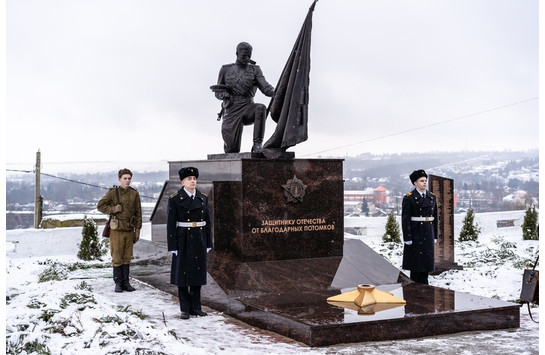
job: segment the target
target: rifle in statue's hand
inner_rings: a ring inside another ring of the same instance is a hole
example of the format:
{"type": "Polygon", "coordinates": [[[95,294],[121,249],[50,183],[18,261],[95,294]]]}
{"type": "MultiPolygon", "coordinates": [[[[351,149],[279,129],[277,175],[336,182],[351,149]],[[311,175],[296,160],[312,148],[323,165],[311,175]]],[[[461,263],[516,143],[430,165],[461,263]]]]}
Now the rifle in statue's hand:
{"type": "Polygon", "coordinates": [[[227,85],[222,84],[218,84],[216,85],[212,85],[210,88],[216,95],[217,98],[222,100],[221,109],[219,113],[218,114],[217,121],[220,121],[224,113],[226,108],[230,107],[233,104],[230,100],[230,93],[231,87],[227,85]]]}

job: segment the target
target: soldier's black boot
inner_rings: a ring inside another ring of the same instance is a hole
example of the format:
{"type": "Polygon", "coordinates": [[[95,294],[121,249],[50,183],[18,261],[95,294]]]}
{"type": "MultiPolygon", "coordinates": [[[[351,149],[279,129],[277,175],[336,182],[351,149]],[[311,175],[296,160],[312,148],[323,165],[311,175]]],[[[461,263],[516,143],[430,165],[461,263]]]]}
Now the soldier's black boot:
{"type": "Polygon", "coordinates": [[[123,278],[122,266],[114,266],[113,269],[113,277],[115,284],[115,292],[123,292],[122,284],[123,278]]]}
{"type": "Polygon", "coordinates": [[[190,289],[189,294],[190,298],[191,306],[189,314],[191,315],[203,317],[203,316],[207,316],[207,313],[202,311],[201,308],[201,286],[190,286],[190,289]]]}
{"type": "Polygon", "coordinates": [[[122,277],[123,275],[122,283],[122,290],[130,292],[135,291],[135,288],[130,285],[129,280],[129,270],[130,272],[129,264],[126,264],[122,265],[122,277]]]}

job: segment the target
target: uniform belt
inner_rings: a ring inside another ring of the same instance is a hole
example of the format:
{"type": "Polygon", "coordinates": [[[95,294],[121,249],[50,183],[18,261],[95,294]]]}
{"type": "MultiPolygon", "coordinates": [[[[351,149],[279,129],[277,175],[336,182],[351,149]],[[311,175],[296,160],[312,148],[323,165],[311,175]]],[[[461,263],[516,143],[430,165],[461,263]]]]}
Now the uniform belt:
{"type": "Polygon", "coordinates": [[[411,217],[411,221],[433,221],[434,219],[434,217],[411,217]]]}
{"type": "Polygon", "coordinates": [[[232,102],[240,102],[249,101],[253,101],[253,97],[243,96],[232,96],[228,99],[232,102]]]}
{"type": "Polygon", "coordinates": [[[204,221],[200,222],[178,222],[176,223],[177,227],[201,227],[206,225],[206,222],[204,221]]]}

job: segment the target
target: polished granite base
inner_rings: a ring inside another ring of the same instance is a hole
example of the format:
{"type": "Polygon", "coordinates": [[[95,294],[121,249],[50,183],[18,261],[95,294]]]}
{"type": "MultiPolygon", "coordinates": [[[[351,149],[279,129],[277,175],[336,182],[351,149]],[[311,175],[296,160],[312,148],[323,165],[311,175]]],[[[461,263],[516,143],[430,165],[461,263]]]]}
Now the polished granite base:
{"type": "Polygon", "coordinates": [[[326,346],[331,344],[412,338],[469,331],[519,327],[519,305],[415,283],[395,267],[358,239],[344,239],[342,159],[261,159],[253,153],[210,156],[207,161],[169,162],[169,176],[152,216],[152,241],[135,244],[136,259],[131,270],[134,277],[177,296],[177,288],[170,284],[170,260],[166,246],[166,209],[169,195],[181,187],[177,172],[183,166],[194,166],[200,170],[199,189],[209,195],[213,219],[214,249],[208,255],[208,284],[202,288],[202,303],[206,306],[257,327],[278,333],[311,346],[326,346]],[[374,305],[360,308],[350,304],[327,303],[327,298],[355,289],[360,284],[370,284],[406,301],[405,305],[374,305]]]}
{"type": "MultiPolygon", "coordinates": [[[[254,326],[281,334],[311,346],[325,346],[334,344],[414,338],[470,331],[500,329],[519,327],[520,305],[431,286],[413,283],[404,274],[359,240],[346,239],[343,256],[271,261],[241,262],[232,253],[211,251],[208,260],[208,284],[202,288],[202,304],[254,326]],[[363,308],[351,307],[327,303],[326,298],[355,289],[358,284],[374,284],[379,289],[390,292],[406,301],[406,305],[391,307],[372,306],[363,308]]],[[[143,242],[135,245],[135,260],[131,268],[132,276],[176,296],[176,287],[169,284],[170,257],[166,255],[166,244],[143,242]]]]}
{"type": "Polygon", "coordinates": [[[319,257],[342,256],[344,235],[343,196],[344,185],[342,159],[281,159],[275,160],[254,158],[255,153],[245,153],[250,155],[238,154],[234,157],[201,161],[181,161],[169,162],[169,179],[165,184],[151,218],[153,241],[166,241],[166,227],[168,198],[181,187],[177,171],[182,167],[192,166],[199,169],[198,189],[208,195],[211,209],[212,231],[214,238],[214,249],[220,251],[231,251],[242,261],[286,260],[319,257]]]}

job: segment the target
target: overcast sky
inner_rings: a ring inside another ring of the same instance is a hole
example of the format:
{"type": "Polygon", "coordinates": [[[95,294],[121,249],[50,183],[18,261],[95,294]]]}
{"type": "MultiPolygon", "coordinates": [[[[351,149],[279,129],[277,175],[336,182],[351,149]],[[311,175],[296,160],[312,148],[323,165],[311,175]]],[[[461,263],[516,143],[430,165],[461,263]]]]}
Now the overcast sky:
{"type": "MultiPolygon", "coordinates": [[[[153,162],[206,159],[208,154],[224,153],[219,123],[216,119],[220,104],[208,87],[216,83],[220,65],[234,62],[236,44],[245,40],[254,46],[253,56],[271,84],[275,87],[312,0],[243,1],[237,0],[104,0],[8,0],[6,4],[7,130],[6,164],[33,164],[37,149],[41,150],[43,163],[115,161],[121,166],[130,166],[130,162],[153,162]]],[[[538,0],[319,0],[314,13],[312,34],[308,141],[291,148],[298,158],[335,157],[372,153],[473,150],[524,150],[538,147],[538,0]]],[[[246,127],[241,151],[250,151],[252,128],[246,127]]],[[[268,117],[265,140],[274,132],[275,123],[268,117]]],[[[268,104],[269,99],[258,93],[255,101],[268,104]]]]}

